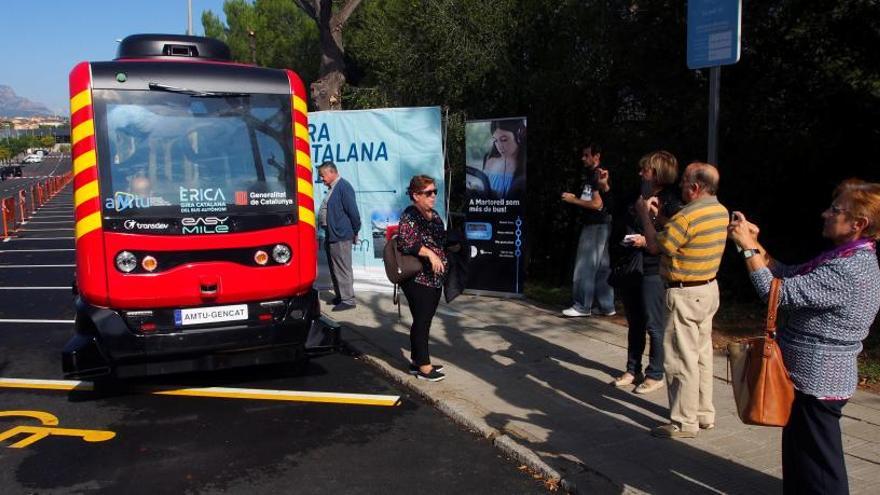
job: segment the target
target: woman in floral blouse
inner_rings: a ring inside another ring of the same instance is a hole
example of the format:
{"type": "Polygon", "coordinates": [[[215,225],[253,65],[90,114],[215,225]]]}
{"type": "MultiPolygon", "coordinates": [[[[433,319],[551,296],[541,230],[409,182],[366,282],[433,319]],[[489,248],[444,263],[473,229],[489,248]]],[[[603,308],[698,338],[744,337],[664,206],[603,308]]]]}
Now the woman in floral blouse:
{"type": "Polygon", "coordinates": [[[438,192],[435,182],[432,178],[424,175],[413,176],[407,192],[413,203],[401,215],[398,233],[398,247],[402,253],[419,257],[423,265],[423,270],[413,278],[402,283],[401,287],[407,299],[413,321],[410,332],[411,350],[411,358],[410,373],[423,380],[438,381],[445,379],[441,366],[431,364],[428,348],[428,336],[432,320],[438,306],[448,264],[445,251],[446,231],[442,220],[434,208],[438,192]]]}

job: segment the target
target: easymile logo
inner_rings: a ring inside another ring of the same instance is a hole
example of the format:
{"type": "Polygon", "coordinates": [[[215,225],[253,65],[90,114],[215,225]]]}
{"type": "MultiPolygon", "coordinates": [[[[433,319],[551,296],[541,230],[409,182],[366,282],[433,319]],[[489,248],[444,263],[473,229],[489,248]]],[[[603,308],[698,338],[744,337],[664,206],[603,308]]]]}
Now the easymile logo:
{"type": "Polygon", "coordinates": [[[147,223],[141,223],[131,219],[124,222],[124,228],[127,230],[166,230],[170,225],[166,223],[157,222],[147,223]]]}
{"type": "Polygon", "coordinates": [[[229,226],[225,224],[229,217],[213,217],[186,217],[181,220],[183,234],[216,234],[227,233],[230,231],[229,226]]]}

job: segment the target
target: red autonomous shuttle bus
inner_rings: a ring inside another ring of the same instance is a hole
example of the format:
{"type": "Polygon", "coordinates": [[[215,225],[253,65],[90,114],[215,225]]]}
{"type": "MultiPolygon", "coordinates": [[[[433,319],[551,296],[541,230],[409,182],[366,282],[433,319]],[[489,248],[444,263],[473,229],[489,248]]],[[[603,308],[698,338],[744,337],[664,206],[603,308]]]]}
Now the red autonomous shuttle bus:
{"type": "Polygon", "coordinates": [[[126,377],[212,369],[299,359],[312,321],[319,316],[318,298],[313,286],[316,275],[315,222],[304,85],[294,72],[230,63],[228,46],[214,39],[174,35],[135,35],[123,39],[113,62],[81,62],[70,74],[76,249],[76,332],[62,352],[64,375],[77,378],[126,377]]]}

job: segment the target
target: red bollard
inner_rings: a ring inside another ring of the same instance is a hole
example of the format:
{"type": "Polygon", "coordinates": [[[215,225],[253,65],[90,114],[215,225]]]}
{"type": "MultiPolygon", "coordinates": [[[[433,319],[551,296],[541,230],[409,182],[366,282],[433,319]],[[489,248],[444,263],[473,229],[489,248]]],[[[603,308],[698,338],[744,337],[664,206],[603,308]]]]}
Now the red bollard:
{"type": "Polygon", "coordinates": [[[9,237],[8,234],[7,220],[7,215],[6,211],[7,207],[6,201],[7,200],[3,199],[0,205],[0,209],[2,209],[2,222],[3,236],[4,238],[9,237]]]}

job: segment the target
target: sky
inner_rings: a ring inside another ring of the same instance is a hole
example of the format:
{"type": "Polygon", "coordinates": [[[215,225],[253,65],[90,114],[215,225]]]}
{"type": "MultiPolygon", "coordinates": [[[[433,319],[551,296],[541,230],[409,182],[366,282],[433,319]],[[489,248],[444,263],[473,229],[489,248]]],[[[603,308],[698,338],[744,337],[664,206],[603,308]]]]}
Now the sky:
{"type": "MultiPolygon", "coordinates": [[[[71,69],[80,61],[105,61],[115,58],[118,40],[131,34],[146,33],[186,34],[187,25],[187,0],[0,0],[0,32],[3,36],[3,47],[0,51],[0,85],[10,86],[17,95],[42,104],[62,115],[69,114],[68,76],[71,69]]],[[[204,35],[201,18],[202,11],[211,10],[225,22],[222,6],[225,0],[191,0],[193,13],[193,34],[204,35]]]]}

